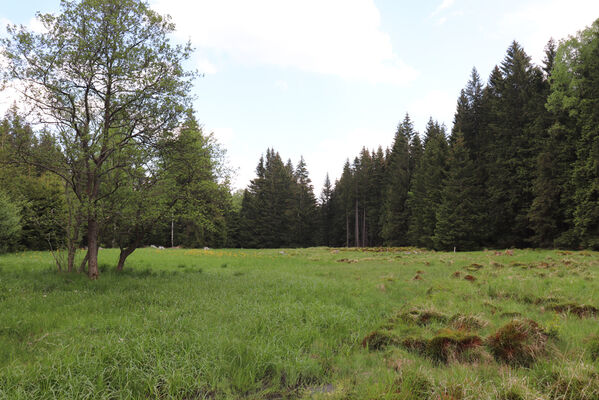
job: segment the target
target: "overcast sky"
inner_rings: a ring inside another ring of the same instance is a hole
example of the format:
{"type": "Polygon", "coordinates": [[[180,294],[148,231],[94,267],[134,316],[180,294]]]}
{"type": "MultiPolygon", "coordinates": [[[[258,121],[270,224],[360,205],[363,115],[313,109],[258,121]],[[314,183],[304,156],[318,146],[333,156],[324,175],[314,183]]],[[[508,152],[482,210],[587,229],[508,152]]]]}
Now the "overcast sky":
{"type": "MultiPolygon", "coordinates": [[[[318,195],[327,171],[333,180],[339,177],[346,158],[353,159],[362,147],[390,146],[396,126],[407,111],[412,116],[417,130],[421,132],[430,116],[451,127],[456,101],[474,65],[485,80],[495,64],[500,63],[511,40],[517,39],[538,64],[543,59],[543,48],[550,37],[563,38],[591,24],[599,15],[599,0],[505,0],[500,2],[475,0],[251,0],[151,0],[152,7],[162,13],[171,15],[177,27],[176,40],[190,40],[196,49],[192,66],[206,75],[195,83],[197,115],[205,130],[214,133],[227,150],[231,166],[238,169],[233,187],[243,189],[253,177],[258,160],[268,147],[273,147],[286,159],[290,157],[295,165],[303,154],[318,195]]],[[[9,22],[35,26],[34,12],[57,12],[59,0],[0,0],[0,23],[4,26],[9,22]]],[[[0,94],[0,112],[9,104],[9,96],[0,94]]]]}

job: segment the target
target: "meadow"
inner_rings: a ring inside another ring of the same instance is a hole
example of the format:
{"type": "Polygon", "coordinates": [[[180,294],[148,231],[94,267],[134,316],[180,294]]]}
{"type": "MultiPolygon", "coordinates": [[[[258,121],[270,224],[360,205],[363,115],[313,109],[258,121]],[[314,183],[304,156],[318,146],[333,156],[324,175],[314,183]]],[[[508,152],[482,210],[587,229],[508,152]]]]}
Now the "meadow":
{"type": "Polygon", "coordinates": [[[146,249],[135,251],[122,273],[113,272],[119,252],[109,249],[100,250],[101,277],[94,282],[79,274],[56,273],[50,253],[28,252],[0,256],[0,399],[269,399],[286,398],[319,399],[599,399],[599,283],[599,253],[538,250],[521,250],[445,253],[408,249],[331,249],[224,250],[146,249]]]}

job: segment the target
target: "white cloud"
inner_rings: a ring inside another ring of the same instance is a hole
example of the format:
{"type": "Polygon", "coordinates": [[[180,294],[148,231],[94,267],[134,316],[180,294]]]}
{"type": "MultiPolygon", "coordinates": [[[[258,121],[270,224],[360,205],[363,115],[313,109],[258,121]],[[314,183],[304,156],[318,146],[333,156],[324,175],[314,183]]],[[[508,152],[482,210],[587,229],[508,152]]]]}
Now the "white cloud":
{"type": "Polygon", "coordinates": [[[3,91],[1,86],[0,89],[0,118],[3,118],[6,113],[11,106],[15,103],[20,104],[20,95],[14,88],[10,87],[5,87],[3,91]]]}
{"type": "Polygon", "coordinates": [[[346,160],[348,157],[351,163],[355,157],[359,155],[364,146],[370,151],[375,150],[380,146],[384,149],[391,146],[393,140],[395,127],[390,126],[388,130],[382,130],[363,128],[358,128],[348,132],[339,132],[324,139],[317,143],[307,152],[304,155],[314,187],[316,195],[319,196],[327,173],[330,175],[331,184],[340,177],[346,160]]]}
{"type": "Polygon", "coordinates": [[[455,0],[443,0],[441,4],[435,9],[431,15],[433,16],[438,14],[443,11],[451,7],[455,2],[455,0]]]}
{"type": "Polygon", "coordinates": [[[208,75],[215,74],[217,71],[217,67],[212,63],[206,59],[204,58],[198,58],[196,64],[197,62],[197,68],[199,73],[208,75]]]}
{"type": "Polygon", "coordinates": [[[29,30],[35,33],[43,33],[47,32],[47,30],[44,26],[42,22],[36,17],[32,17],[26,26],[29,30]]]}
{"type": "Polygon", "coordinates": [[[599,1],[595,0],[546,0],[530,3],[505,16],[500,24],[500,29],[504,32],[518,32],[517,40],[523,45],[527,53],[531,55],[536,63],[541,62],[544,57],[544,48],[548,40],[552,37],[557,40],[565,38],[588,26],[599,16],[599,1]]]}
{"type": "Polygon", "coordinates": [[[286,81],[282,80],[277,80],[275,83],[275,87],[283,91],[286,91],[288,88],[288,84],[286,81]]]}
{"type": "Polygon", "coordinates": [[[284,0],[258,0],[254,1],[236,0],[199,0],[192,3],[185,0],[154,0],[154,8],[160,12],[170,14],[177,26],[178,33],[184,38],[191,38],[192,43],[200,49],[215,50],[247,65],[267,65],[294,68],[304,71],[378,83],[404,84],[413,80],[418,76],[418,72],[403,62],[393,50],[390,36],[380,30],[380,14],[372,0],[306,0],[302,1],[284,0]]]}

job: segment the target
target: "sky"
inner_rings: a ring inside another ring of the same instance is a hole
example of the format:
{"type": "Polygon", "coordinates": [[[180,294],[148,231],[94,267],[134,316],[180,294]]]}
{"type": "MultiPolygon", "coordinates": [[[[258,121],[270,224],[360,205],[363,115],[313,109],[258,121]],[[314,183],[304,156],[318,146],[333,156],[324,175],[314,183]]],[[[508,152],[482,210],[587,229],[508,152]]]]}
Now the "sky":
{"type": "MultiPolygon", "coordinates": [[[[422,0],[150,0],[151,7],[160,13],[170,15],[177,28],[173,41],[190,41],[196,50],[188,66],[204,74],[194,82],[195,112],[206,133],[211,131],[227,151],[228,163],[236,171],[232,184],[234,189],[245,188],[254,177],[259,158],[269,147],[277,150],[285,161],[290,158],[295,165],[303,155],[318,196],[327,172],[332,182],[339,177],[346,159],[353,160],[362,148],[390,147],[398,124],[408,112],[420,134],[431,117],[451,128],[457,99],[473,68],[486,80],[494,66],[501,62],[510,43],[516,39],[538,65],[543,61],[544,47],[550,37],[560,40],[591,24],[599,15],[599,0],[422,0]]],[[[15,22],[36,29],[35,11],[55,13],[60,9],[58,0],[0,0],[0,26],[15,22]]],[[[10,93],[0,93],[0,113],[13,101],[10,93]]]]}

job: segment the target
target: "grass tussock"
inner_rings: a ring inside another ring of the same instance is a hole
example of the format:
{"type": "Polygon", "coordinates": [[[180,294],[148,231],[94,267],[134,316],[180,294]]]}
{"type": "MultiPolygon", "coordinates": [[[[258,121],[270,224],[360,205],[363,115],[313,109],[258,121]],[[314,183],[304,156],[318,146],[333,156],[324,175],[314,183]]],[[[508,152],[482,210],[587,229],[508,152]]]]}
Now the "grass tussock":
{"type": "Polygon", "coordinates": [[[486,341],[487,347],[496,360],[515,366],[530,366],[540,358],[545,352],[548,336],[545,332],[535,321],[527,319],[521,319],[517,320],[513,320],[500,328],[494,333],[489,336],[486,341]]]}
{"type": "Polygon", "coordinates": [[[580,318],[594,317],[599,315],[599,310],[596,306],[573,303],[563,303],[551,306],[550,309],[556,312],[561,313],[573,314],[580,318]]]}
{"type": "Polygon", "coordinates": [[[433,309],[412,309],[408,311],[400,314],[399,313],[399,318],[404,321],[408,323],[415,324],[420,326],[424,326],[435,322],[440,323],[444,323],[449,319],[446,315],[433,309]]]}

